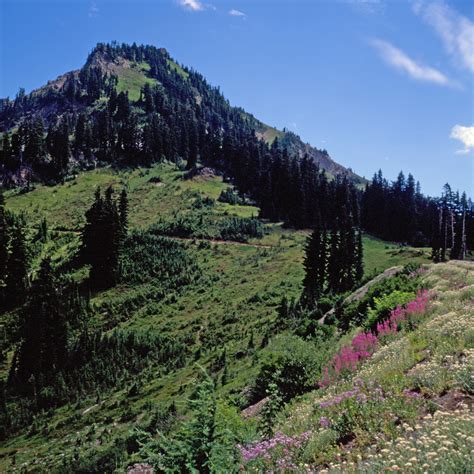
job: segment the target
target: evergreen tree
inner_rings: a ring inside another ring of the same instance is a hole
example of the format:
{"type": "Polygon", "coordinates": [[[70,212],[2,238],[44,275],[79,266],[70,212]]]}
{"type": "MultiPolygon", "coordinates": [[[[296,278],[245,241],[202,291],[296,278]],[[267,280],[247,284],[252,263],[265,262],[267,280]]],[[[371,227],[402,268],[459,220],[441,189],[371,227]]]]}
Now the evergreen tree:
{"type": "Polygon", "coordinates": [[[364,273],[363,250],[362,231],[359,229],[357,233],[357,244],[355,250],[355,258],[354,279],[356,283],[361,281],[363,277],[364,273]]]}
{"type": "Polygon", "coordinates": [[[12,306],[23,302],[26,292],[28,284],[28,278],[29,258],[26,241],[24,226],[23,222],[17,218],[10,232],[10,252],[7,263],[6,291],[7,299],[7,304],[12,306]]]}
{"type": "Polygon", "coordinates": [[[128,198],[127,193],[125,188],[122,190],[120,195],[119,208],[120,224],[122,232],[124,239],[127,235],[128,231],[128,198]]]}
{"type": "Polygon", "coordinates": [[[303,298],[307,303],[312,304],[321,295],[325,288],[326,280],[327,250],[327,233],[318,225],[309,237],[306,245],[304,262],[305,276],[303,283],[304,289],[303,298]]]}
{"type": "Polygon", "coordinates": [[[52,400],[42,400],[41,388],[50,385],[54,385],[55,375],[60,369],[66,360],[67,350],[67,321],[61,309],[61,303],[49,257],[45,258],[41,263],[37,277],[33,283],[25,306],[22,313],[21,335],[22,341],[19,351],[18,364],[14,379],[23,386],[32,384],[32,392],[39,403],[51,403],[52,400]]]}
{"type": "Polygon", "coordinates": [[[110,287],[117,283],[119,276],[119,266],[120,256],[123,238],[123,228],[121,224],[121,218],[115,202],[112,198],[113,190],[110,186],[106,191],[104,199],[99,189],[96,191],[94,203],[86,213],[86,223],[82,235],[82,244],[81,251],[84,262],[91,265],[90,278],[91,286],[95,289],[101,289],[110,287]]]}
{"type": "Polygon", "coordinates": [[[0,192],[0,305],[3,303],[5,295],[4,292],[7,280],[8,251],[9,244],[9,240],[7,222],[5,211],[5,200],[4,196],[2,192],[0,192]]]}
{"type": "Polygon", "coordinates": [[[67,120],[63,119],[57,128],[52,130],[48,135],[50,143],[49,147],[52,158],[53,175],[61,179],[66,175],[70,152],[69,141],[69,129],[67,120]]]}

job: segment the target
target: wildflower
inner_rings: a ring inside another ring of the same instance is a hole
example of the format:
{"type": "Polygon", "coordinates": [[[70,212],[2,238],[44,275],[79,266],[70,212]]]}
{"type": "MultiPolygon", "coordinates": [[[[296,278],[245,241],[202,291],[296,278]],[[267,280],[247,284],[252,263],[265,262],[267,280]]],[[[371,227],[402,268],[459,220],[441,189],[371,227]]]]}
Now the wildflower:
{"type": "Polygon", "coordinates": [[[319,421],[321,426],[326,429],[327,428],[329,428],[331,423],[330,424],[330,420],[326,417],[321,417],[319,421]]]}

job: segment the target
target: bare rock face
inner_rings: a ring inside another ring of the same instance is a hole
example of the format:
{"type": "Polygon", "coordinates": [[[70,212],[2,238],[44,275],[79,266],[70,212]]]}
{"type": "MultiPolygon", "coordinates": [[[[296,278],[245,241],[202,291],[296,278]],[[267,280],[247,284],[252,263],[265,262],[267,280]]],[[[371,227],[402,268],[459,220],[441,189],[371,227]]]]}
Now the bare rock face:
{"type": "Polygon", "coordinates": [[[258,416],[261,412],[266,403],[269,401],[269,397],[265,397],[265,398],[261,400],[255,404],[248,407],[241,412],[242,417],[246,419],[251,418],[258,416]]]}

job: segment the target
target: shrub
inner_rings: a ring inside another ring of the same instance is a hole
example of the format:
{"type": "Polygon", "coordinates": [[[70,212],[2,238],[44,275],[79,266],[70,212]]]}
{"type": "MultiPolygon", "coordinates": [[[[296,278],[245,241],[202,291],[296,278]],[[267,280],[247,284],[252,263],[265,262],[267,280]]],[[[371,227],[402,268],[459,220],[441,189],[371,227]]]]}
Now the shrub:
{"type": "MultiPolygon", "coordinates": [[[[365,325],[365,320],[368,313],[369,309],[375,307],[375,299],[387,296],[397,291],[401,293],[411,293],[412,297],[420,287],[420,280],[419,276],[422,271],[419,265],[413,264],[406,265],[402,272],[395,276],[383,280],[371,286],[365,295],[360,300],[337,307],[335,313],[339,328],[345,330],[352,326],[365,325]]],[[[392,308],[399,304],[397,301],[392,308]]],[[[371,327],[367,324],[366,327],[371,327]]]]}
{"type": "Polygon", "coordinates": [[[382,295],[381,297],[374,297],[373,306],[368,309],[365,325],[366,328],[370,329],[374,329],[377,323],[386,319],[390,315],[390,311],[399,306],[404,305],[413,299],[415,295],[413,292],[409,292],[397,290],[391,293],[382,295]]]}
{"type": "Polygon", "coordinates": [[[267,392],[270,384],[275,383],[284,400],[288,400],[313,388],[316,377],[320,374],[323,357],[314,344],[293,335],[279,336],[269,347],[264,356],[258,377],[256,382],[254,394],[256,398],[263,398],[267,392]]]}
{"type": "Polygon", "coordinates": [[[233,205],[240,205],[244,204],[245,201],[232,189],[230,188],[226,188],[228,189],[223,190],[218,198],[219,203],[220,202],[227,203],[233,205]]]}

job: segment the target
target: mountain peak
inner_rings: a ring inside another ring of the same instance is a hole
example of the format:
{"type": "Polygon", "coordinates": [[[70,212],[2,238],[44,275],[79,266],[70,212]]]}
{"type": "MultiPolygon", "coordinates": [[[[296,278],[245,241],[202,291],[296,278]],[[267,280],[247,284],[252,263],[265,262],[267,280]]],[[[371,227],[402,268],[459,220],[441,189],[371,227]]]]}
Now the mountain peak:
{"type": "Polygon", "coordinates": [[[115,89],[117,94],[122,92],[126,93],[136,113],[137,120],[142,124],[146,121],[147,109],[143,94],[145,88],[158,88],[157,94],[161,97],[152,100],[164,101],[160,106],[161,114],[175,113],[188,115],[190,113],[203,129],[216,126],[220,121],[221,133],[226,131],[225,123],[229,121],[235,126],[239,117],[244,120],[239,127],[253,129],[257,137],[270,145],[277,136],[281,146],[288,149],[289,154],[302,159],[306,154],[331,175],[345,175],[356,183],[364,183],[363,179],[341,165],[333,161],[327,152],[319,150],[304,142],[294,133],[268,126],[250,114],[237,107],[231,107],[218,88],[210,86],[202,75],[181,65],[172,58],[166,49],[153,46],[111,42],[113,43],[98,43],[89,54],[84,66],[79,70],[68,72],[49,82],[44,86],[30,93],[7,103],[0,112],[0,131],[7,131],[18,127],[23,121],[41,117],[47,127],[57,124],[64,117],[71,123],[76,123],[78,114],[99,115],[109,100],[111,91],[115,89]],[[167,110],[167,104],[179,105],[180,112],[167,110]]]}

